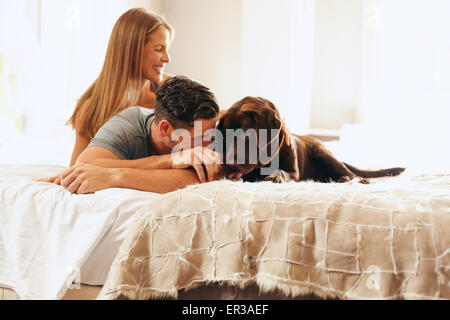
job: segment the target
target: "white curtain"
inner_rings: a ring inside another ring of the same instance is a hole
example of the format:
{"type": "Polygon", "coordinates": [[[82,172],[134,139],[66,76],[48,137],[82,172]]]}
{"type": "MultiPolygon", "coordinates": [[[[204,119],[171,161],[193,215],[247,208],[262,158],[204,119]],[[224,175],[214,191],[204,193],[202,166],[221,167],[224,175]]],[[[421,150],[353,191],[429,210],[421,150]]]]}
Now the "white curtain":
{"type": "MultiPolygon", "coordinates": [[[[430,163],[444,160],[449,154],[448,138],[450,134],[448,123],[450,116],[450,38],[448,34],[450,27],[450,0],[365,0],[364,20],[362,90],[359,108],[359,117],[363,124],[363,132],[344,131],[344,137],[356,145],[358,141],[361,148],[375,148],[382,153],[390,154],[392,159],[408,164],[415,164],[422,167],[430,163]]],[[[383,154],[378,154],[374,156],[382,158],[383,154]]]]}
{"type": "Polygon", "coordinates": [[[40,19],[40,44],[42,52],[42,62],[45,67],[42,74],[43,84],[42,90],[46,92],[46,98],[41,101],[41,105],[29,104],[26,115],[29,132],[40,131],[41,123],[47,119],[53,119],[53,123],[57,124],[58,128],[69,118],[75,106],[77,100],[81,95],[96,78],[101,70],[109,38],[114,24],[120,15],[127,10],[127,0],[41,0],[40,19]]]}
{"type": "Polygon", "coordinates": [[[19,1],[0,0],[0,143],[7,141],[10,136],[15,136],[24,130],[23,118],[26,106],[27,100],[35,98],[38,93],[34,85],[37,81],[37,78],[33,76],[39,64],[39,46],[37,36],[31,23],[25,14],[26,10],[25,1],[19,1]]]}
{"type": "Polygon", "coordinates": [[[29,136],[56,137],[71,130],[65,130],[64,124],[70,116],[77,100],[97,76],[101,69],[111,31],[116,20],[128,7],[128,0],[13,0],[1,0],[1,41],[0,56],[2,68],[0,75],[1,93],[1,103],[0,112],[4,115],[2,120],[9,119],[29,136]]]}
{"type": "Polygon", "coordinates": [[[74,136],[73,130],[65,124],[74,109],[76,101],[94,80],[101,70],[110,34],[117,18],[128,9],[128,0],[0,0],[0,163],[39,163],[67,165],[73,148],[74,136]]]}

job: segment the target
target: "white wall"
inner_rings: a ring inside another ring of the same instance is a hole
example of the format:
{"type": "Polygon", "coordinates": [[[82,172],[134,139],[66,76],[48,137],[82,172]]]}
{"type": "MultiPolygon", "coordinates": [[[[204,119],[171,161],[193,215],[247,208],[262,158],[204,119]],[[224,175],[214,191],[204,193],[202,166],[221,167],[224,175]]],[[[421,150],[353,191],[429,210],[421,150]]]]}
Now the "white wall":
{"type": "Polygon", "coordinates": [[[338,130],[346,122],[354,122],[358,105],[360,91],[361,77],[363,1],[359,0],[316,0],[316,11],[314,56],[313,89],[311,127],[315,129],[321,129],[338,130]]]}
{"type": "Polygon", "coordinates": [[[363,0],[357,0],[165,0],[128,0],[129,7],[141,7],[165,15],[176,30],[176,37],[170,52],[172,60],[167,69],[169,73],[186,75],[203,83],[214,91],[222,108],[227,108],[237,100],[247,95],[256,95],[266,97],[278,105],[291,130],[303,134],[308,128],[338,130],[346,122],[355,123],[360,96],[361,74],[363,0]]]}
{"type": "Polygon", "coordinates": [[[151,12],[158,13],[159,15],[162,11],[162,0],[128,0],[128,7],[131,8],[143,8],[151,12]]]}
{"type": "Polygon", "coordinates": [[[170,51],[171,61],[166,71],[173,74],[182,74],[192,78],[202,83],[208,87],[215,93],[221,108],[227,108],[239,98],[239,92],[241,77],[240,52],[241,34],[242,0],[230,0],[226,1],[218,0],[164,0],[162,4],[162,11],[176,31],[176,36],[170,51]]]}
{"type": "Polygon", "coordinates": [[[346,122],[355,122],[360,93],[363,1],[359,0],[229,0],[163,0],[161,7],[162,12],[176,29],[176,37],[171,50],[172,61],[168,67],[168,71],[175,74],[185,74],[209,86],[216,94],[222,108],[226,108],[239,99],[247,95],[261,96],[270,99],[278,106],[292,131],[303,134],[308,128],[338,130],[346,122]]]}
{"type": "Polygon", "coordinates": [[[309,127],[311,95],[314,18],[314,0],[231,0],[227,1],[217,0],[164,0],[162,4],[162,11],[176,30],[176,37],[170,52],[172,60],[168,67],[168,72],[175,74],[183,74],[199,81],[211,88],[217,97],[221,108],[226,109],[238,100],[248,95],[266,97],[278,106],[292,131],[303,132],[309,127]]]}

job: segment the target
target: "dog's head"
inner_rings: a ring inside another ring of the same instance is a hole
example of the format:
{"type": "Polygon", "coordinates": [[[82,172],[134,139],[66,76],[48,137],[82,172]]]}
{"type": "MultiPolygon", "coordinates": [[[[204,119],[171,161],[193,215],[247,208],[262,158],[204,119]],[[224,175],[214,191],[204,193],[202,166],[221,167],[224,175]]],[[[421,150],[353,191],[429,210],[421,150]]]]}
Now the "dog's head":
{"type": "Polygon", "coordinates": [[[220,130],[224,138],[224,153],[225,173],[228,178],[237,180],[253,171],[257,168],[265,167],[276,155],[273,154],[274,146],[279,150],[284,140],[284,123],[281,119],[277,110],[273,103],[266,99],[258,97],[246,97],[234,104],[220,119],[217,129],[220,130]]]}

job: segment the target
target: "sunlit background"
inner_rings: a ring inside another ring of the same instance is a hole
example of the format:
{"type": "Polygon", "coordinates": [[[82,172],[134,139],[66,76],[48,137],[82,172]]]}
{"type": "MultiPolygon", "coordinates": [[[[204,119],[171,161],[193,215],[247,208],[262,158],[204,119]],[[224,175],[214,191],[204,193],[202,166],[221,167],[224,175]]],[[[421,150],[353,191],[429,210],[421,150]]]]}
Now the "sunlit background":
{"type": "Polygon", "coordinates": [[[74,142],[74,132],[64,124],[70,116],[78,99],[100,73],[110,33],[117,18],[129,8],[140,7],[164,15],[177,31],[170,53],[172,60],[166,71],[172,74],[183,74],[201,82],[213,90],[221,107],[225,109],[244,96],[250,95],[268,98],[276,104],[292,132],[300,134],[311,134],[326,140],[337,140],[327,145],[342,159],[364,167],[380,167],[390,165],[404,165],[425,170],[448,170],[450,150],[450,36],[450,1],[442,0],[0,0],[0,164],[51,164],[68,165],[74,142]]]}

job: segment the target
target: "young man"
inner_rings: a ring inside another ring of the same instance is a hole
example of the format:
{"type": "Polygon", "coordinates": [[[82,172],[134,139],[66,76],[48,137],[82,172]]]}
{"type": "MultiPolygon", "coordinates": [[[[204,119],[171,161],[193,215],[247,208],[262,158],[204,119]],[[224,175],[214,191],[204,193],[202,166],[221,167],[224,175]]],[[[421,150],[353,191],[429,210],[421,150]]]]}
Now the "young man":
{"type": "Polygon", "coordinates": [[[219,109],[212,92],[202,85],[183,76],[176,76],[166,81],[157,93],[154,113],[149,109],[137,107],[130,107],[113,117],[102,127],[91,141],[87,149],[80,154],[75,165],[56,176],[45,181],[60,184],[73,193],[81,194],[90,193],[109,188],[127,188],[160,193],[166,193],[195,183],[215,180],[221,178],[221,155],[207,148],[209,142],[204,136],[207,131],[215,128],[219,109]]]}

